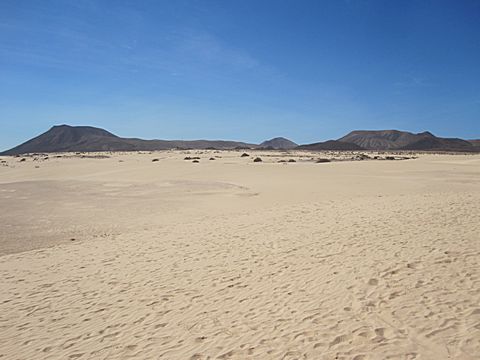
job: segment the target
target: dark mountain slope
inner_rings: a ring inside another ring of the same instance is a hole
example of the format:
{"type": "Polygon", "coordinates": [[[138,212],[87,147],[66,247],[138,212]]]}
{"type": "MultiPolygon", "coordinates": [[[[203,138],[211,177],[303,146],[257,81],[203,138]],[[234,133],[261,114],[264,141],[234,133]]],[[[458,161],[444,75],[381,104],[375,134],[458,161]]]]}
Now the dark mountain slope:
{"type": "Polygon", "coordinates": [[[354,143],[350,143],[336,140],[327,140],[329,141],[322,142],[303,145],[298,146],[296,149],[303,150],[321,151],[322,150],[343,150],[347,151],[360,150],[364,150],[362,147],[354,143]]]}
{"type": "Polygon", "coordinates": [[[480,139],[476,140],[468,140],[470,143],[477,147],[480,147],[480,139]]]}
{"type": "Polygon", "coordinates": [[[461,139],[453,138],[442,138],[426,136],[422,136],[415,141],[405,146],[398,148],[404,150],[409,150],[444,151],[476,151],[475,147],[469,142],[461,139]]]}

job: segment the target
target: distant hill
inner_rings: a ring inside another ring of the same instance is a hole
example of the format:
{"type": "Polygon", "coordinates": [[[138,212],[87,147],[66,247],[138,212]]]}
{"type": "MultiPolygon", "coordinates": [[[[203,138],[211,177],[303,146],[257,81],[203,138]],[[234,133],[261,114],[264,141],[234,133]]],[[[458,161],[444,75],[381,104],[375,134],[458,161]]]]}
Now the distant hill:
{"type": "Polygon", "coordinates": [[[204,149],[209,148],[222,149],[245,148],[256,147],[256,145],[232,141],[210,140],[196,140],[192,141],[174,140],[146,140],[131,138],[121,138],[105,130],[98,128],[86,126],[78,126],[61,125],[54,126],[46,132],[22,144],[4,152],[0,155],[12,155],[26,153],[55,152],[83,152],[106,151],[148,151],[181,148],[204,149]]]}
{"type": "Polygon", "coordinates": [[[320,151],[323,150],[343,150],[347,151],[360,150],[364,150],[362,147],[354,143],[345,142],[336,140],[328,140],[328,141],[309,144],[303,145],[298,146],[297,149],[304,150],[320,151]]]}
{"type": "Polygon", "coordinates": [[[338,140],[340,141],[353,143],[369,150],[416,150],[453,151],[477,151],[476,147],[470,142],[465,140],[454,138],[443,138],[437,137],[429,132],[413,133],[395,130],[390,130],[368,131],[363,130],[359,131],[353,131],[338,140]]]}
{"type": "Polygon", "coordinates": [[[281,137],[278,137],[265,141],[260,144],[259,145],[260,148],[283,149],[292,149],[298,146],[299,145],[295,143],[288,139],[281,137]]]}

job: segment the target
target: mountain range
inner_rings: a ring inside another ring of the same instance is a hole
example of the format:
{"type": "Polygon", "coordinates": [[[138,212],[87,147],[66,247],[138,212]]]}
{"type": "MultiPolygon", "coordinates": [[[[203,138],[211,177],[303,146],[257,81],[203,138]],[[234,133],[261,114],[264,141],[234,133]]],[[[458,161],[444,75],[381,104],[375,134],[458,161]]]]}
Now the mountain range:
{"type": "Polygon", "coordinates": [[[285,138],[280,137],[267,140],[258,145],[235,141],[211,140],[146,140],[134,138],[123,138],[115,135],[103,129],[87,126],[80,126],[58,125],[44,133],[0,154],[1,155],[14,155],[26,153],[57,152],[132,151],[147,151],[173,149],[243,149],[250,148],[273,149],[326,150],[402,150],[425,151],[447,151],[480,152],[480,140],[466,140],[455,138],[443,138],[435,136],[429,132],[415,133],[395,130],[353,131],[337,140],[333,140],[297,146],[297,144],[285,138]]]}

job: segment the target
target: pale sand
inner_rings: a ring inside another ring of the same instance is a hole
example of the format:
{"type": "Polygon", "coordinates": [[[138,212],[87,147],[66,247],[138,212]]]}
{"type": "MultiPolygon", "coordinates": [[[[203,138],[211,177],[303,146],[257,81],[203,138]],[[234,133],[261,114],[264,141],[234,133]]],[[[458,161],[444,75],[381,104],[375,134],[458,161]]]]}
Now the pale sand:
{"type": "Polygon", "coordinates": [[[305,153],[279,154],[259,153],[265,162],[253,164],[253,158],[240,158],[241,152],[203,152],[199,165],[181,159],[185,156],[196,156],[197,151],[144,154],[114,154],[108,159],[54,158],[44,161],[1,158],[7,162],[0,165],[0,358],[5,359],[430,359],[478,359],[480,348],[480,155],[422,155],[416,160],[339,162],[322,164],[299,161],[305,153]],[[296,158],[298,163],[275,164],[280,159],[296,158]],[[212,162],[207,158],[221,156],[212,162]]]}

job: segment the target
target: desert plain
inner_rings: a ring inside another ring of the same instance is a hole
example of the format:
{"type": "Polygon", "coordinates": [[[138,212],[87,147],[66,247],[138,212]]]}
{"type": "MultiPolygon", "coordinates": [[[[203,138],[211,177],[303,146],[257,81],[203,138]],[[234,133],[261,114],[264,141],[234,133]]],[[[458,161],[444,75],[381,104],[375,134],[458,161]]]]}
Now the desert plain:
{"type": "Polygon", "coordinates": [[[0,157],[0,359],[441,359],[479,359],[480,352],[480,154],[409,154],[405,160],[349,159],[350,154],[266,151],[225,151],[199,151],[164,151],[143,153],[41,154],[24,157],[0,157]],[[315,158],[334,158],[341,160],[318,164],[315,158]],[[257,155],[263,162],[252,162],[257,155]]]}

